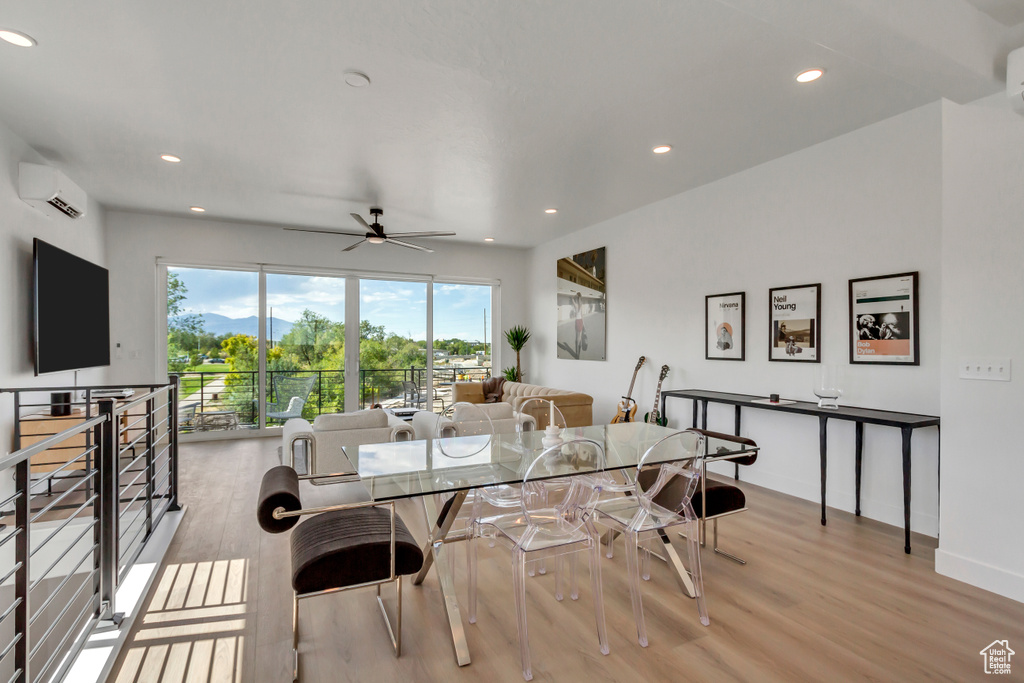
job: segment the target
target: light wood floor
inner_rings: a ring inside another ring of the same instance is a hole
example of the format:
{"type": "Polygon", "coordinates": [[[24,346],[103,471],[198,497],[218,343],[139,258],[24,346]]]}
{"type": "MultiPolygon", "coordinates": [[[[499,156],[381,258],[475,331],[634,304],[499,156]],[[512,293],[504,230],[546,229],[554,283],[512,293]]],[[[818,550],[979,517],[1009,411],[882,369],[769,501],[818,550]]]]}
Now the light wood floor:
{"type": "MultiPolygon", "coordinates": [[[[681,596],[667,566],[655,560],[643,593],[650,647],[637,645],[620,543],[614,560],[603,559],[604,593],[611,654],[603,657],[598,650],[586,563],[581,563],[580,600],[555,602],[552,573],[528,579],[528,613],[534,677],[536,681],[707,681],[972,680],[984,678],[980,650],[995,639],[1006,639],[1020,652],[1024,644],[1024,605],[935,574],[933,539],[915,535],[913,555],[903,554],[902,530],[831,509],[829,527],[820,527],[818,505],[745,484],[751,510],[721,522],[721,546],[749,560],[745,567],[707,551],[702,555],[711,626],[701,627],[694,602],[681,596]]],[[[261,474],[276,462],[277,439],[195,444],[181,448],[181,499],[189,508],[141,619],[137,620],[111,681],[290,681],[290,604],[288,534],[270,535],[260,531],[254,513],[261,474]]],[[[420,587],[405,584],[403,657],[395,659],[371,589],[301,602],[300,646],[302,681],[521,681],[508,551],[480,544],[479,620],[466,628],[473,663],[457,668],[434,574],[420,587]]],[[[399,511],[415,535],[425,536],[421,507],[404,502],[399,511]]],[[[457,584],[464,588],[464,553],[458,549],[457,584]]],[[[1024,678],[1023,658],[1012,678],[1024,678]]]]}

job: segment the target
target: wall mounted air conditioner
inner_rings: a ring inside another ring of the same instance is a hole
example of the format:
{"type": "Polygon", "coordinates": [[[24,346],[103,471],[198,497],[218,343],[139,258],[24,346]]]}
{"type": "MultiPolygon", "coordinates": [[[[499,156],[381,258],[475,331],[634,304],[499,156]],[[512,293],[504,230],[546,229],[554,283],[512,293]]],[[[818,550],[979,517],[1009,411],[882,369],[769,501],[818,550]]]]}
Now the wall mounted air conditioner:
{"type": "Polygon", "coordinates": [[[21,162],[19,166],[19,195],[22,200],[50,216],[62,215],[77,219],[86,215],[87,197],[86,193],[55,168],[43,165],[21,162]]]}

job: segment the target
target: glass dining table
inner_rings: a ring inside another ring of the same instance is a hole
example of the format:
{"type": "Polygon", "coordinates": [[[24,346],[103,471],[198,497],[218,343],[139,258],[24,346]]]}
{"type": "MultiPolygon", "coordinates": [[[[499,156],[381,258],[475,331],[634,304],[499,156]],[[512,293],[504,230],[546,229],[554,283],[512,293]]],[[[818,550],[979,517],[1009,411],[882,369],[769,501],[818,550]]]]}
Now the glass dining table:
{"type": "MultiPolygon", "coordinates": [[[[359,480],[374,501],[422,498],[432,537],[424,548],[424,563],[413,584],[420,586],[432,567],[437,575],[458,665],[463,666],[471,662],[449,562],[443,561],[447,545],[467,538],[448,535],[469,491],[480,487],[521,483],[528,467],[543,450],[543,432],[530,432],[456,437],[344,447],[344,452],[318,452],[309,462],[309,481],[322,486],[359,480]],[[438,499],[451,495],[440,507],[438,499]]],[[[645,452],[658,441],[681,430],[644,423],[632,422],[562,429],[561,438],[567,443],[545,468],[552,478],[634,469],[645,452]],[[588,439],[603,445],[603,458],[598,450],[570,444],[574,439],[588,439]]],[[[649,460],[652,464],[698,457],[711,453],[718,457],[742,456],[756,453],[758,447],[729,440],[723,435],[706,438],[701,452],[697,452],[698,439],[666,453],[663,460],[649,460]]],[[[689,576],[666,533],[660,533],[668,561],[681,588],[691,597],[695,594],[689,576]]]]}

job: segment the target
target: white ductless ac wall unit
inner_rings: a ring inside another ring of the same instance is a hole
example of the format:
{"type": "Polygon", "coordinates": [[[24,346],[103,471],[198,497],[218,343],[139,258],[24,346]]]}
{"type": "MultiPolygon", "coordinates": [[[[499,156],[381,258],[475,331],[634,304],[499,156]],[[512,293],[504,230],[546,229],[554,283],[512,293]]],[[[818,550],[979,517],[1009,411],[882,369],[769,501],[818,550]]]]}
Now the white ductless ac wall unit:
{"type": "Polygon", "coordinates": [[[22,200],[50,216],[64,216],[76,219],[85,217],[87,205],[87,194],[57,169],[44,165],[22,162],[19,165],[19,195],[22,200]]]}

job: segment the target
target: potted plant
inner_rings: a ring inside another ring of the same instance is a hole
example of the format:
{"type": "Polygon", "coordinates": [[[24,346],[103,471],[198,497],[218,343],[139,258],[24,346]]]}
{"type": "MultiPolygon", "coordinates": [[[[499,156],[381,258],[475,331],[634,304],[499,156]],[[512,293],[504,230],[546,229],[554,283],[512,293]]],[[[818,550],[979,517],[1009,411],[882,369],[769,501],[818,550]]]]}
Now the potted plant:
{"type": "Polygon", "coordinates": [[[515,371],[516,381],[521,382],[522,378],[520,355],[521,351],[529,340],[531,336],[529,329],[524,326],[518,325],[505,331],[506,340],[511,348],[516,352],[516,362],[515,371]]]}

